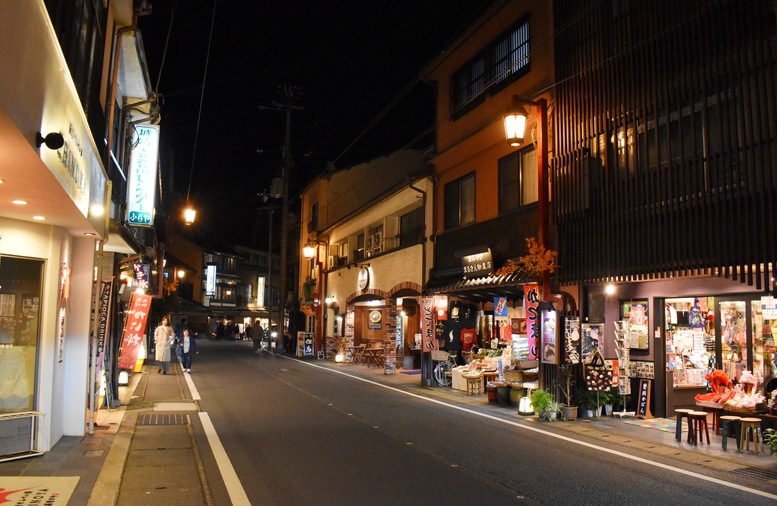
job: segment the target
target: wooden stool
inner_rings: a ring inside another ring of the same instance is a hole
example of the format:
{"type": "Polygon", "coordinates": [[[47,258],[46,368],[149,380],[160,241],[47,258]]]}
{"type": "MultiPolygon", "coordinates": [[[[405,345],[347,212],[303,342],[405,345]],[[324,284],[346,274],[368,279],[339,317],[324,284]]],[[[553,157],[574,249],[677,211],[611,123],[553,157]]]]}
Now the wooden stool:
{"type": "Polygon", "coordinates": [[[688,442],[697,445],[697,441],[703,443],[704,441],[702,432],[702,428],[707,438],[707,444],[710,444],[707,420],[707,413],[702,411],[692,411],[688,413],[689,425],[693,425],[693,434],[689,430],[688,442]]]}
{"type": "Polygon", "coordinates": [[[754,444],[754,451],[756,455],[759,454],[760,448],[763,442],[761,430],[761,420],[758,418],[740,418],[741,427],[740,430],[740,436],[739,451],[750,450],[749,445],[750,440],[748,431],[752,431],[752,437],[754,444]]]}
{"type": "Polygon", "coordinates": [[[476,395],[482,393],[483,383],[482,374],[476,374],[478,375],[465,376],[467,383],[467,395],[476,395]]]}
{"type": "Polygon", "coordinates": [[[676,417],[676,433],[675,437],[677,441],[682,441],[682,426],[683,418],[687,418],[688,424],[689,436],[693,429],[693,428],[688,414],[694,410],[691,409],[675,409],[676,417]]]}
{"type": "Polygon", "coordinates": [[[736,442],[738,452],[740,449],[740,423],[741,417],[730,415],[719,417],[722,440],[722,449],[727,452],[727,441],[728,437],[733,436],[736,442]]]}

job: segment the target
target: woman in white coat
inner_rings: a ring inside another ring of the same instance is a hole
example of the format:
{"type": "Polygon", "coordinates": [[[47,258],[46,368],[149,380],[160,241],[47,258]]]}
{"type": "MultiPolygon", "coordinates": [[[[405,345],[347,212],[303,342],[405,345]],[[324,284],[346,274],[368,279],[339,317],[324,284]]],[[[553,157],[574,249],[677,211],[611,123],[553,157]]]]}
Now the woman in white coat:
{"type": "Polygon", "coordinates": [[[172,328],[169,324],[169,320],[166,315],[162,320],[161,324],[156,328],[154,333],[155,353],[155,357],[159,365],[158,373],[168,374],[169,366],[171,359],[171,347],[174,341],[174,332],[172,328]]]}

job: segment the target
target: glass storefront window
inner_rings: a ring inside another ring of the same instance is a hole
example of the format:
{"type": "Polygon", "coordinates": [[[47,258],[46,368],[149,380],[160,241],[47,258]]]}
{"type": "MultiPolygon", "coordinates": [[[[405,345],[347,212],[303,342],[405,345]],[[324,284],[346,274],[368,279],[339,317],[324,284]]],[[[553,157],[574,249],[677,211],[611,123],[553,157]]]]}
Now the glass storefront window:
{"type": "Polygon", "coordinates": [[[673,388],[696,388],[706,386],[706,375],[714,358],[714,341],[708,316],[709,312],[708,307],[710,300],[705,297],[695,297],[691,298],[671,298],[665,300],[666,368],[673,373],[673,388]]]}
{"type": "Polygon", "coordinates": [[[34,410],[35,404],[34,396],[40,313],[40,298],[43,261],[9,257],[3,256],[0,260],[0,415],[34,410]]]}
{"type": "Polygon", "coordinates": [[[752,338],[753,374],[762,385],[765,377],[777,377],[777,347],[775,343],[777,340],[777,319],[768,320],[763,317],[762,306],[760,300],[752,300],[751,305],[752,338]]]}
{"type": "Polygon", "coordinates": [[[721,301],[719,305],[720,333],[722,356],[722,368],[731,381],[738,381],[743,371],[748,369],[747,365],[748,359],[746,314],[746,301],[721,301]]]}

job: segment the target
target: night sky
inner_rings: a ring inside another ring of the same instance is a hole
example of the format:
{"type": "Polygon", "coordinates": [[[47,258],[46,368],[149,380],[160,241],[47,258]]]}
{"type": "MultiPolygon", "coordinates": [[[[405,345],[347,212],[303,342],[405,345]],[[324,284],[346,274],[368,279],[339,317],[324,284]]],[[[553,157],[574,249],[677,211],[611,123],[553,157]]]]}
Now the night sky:
{"type": "MultiPolygon", "coordinates": [[[[434,89],[428,84],[418,81],[418,72],[473,20],[490,0],[444,1],[437,0],[349,1],[251,1],[217,0],[214,19],[214,0],[153,0],[153,13],[139,20],[147,55],[152,88],[161,95],[162,163],[173,184],[169,202],[185,200],[188,194],[200,212],[193,231],[196,237],[265,248],[267,239],[267,214],[257,193],[269,190],[271,179],[280,175],[285,128],[285,114],[272,108],[283,98],[279,91],[286,82],[293,86],[301,109],[293,112],[291,142],[295,167],[291,173],[291,199],[332,161],[339,170],[401,149],[434,125],[434,89]],[[164,46],[173,19],[166,56],[164,46]],[[203,96],[202,87],[207,58],[207,74],[203,96]]],[[[175,224],[181,212],[179,201],[170,211],[175,224]]]]}

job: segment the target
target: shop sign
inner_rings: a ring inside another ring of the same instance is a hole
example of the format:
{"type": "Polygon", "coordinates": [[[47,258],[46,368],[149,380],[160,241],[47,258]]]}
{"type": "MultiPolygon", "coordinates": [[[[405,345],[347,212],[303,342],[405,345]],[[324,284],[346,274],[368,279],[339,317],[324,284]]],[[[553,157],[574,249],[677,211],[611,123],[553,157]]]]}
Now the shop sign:
{"type": "Polygon", "coordinates": [[[154,125],[135,125],[136,137],[131,153],[128,180],[127,213],[127,224],[134,226],[152,227],[155,195],[159,138],[159,127],[154,125]]]}
{"type": "Polygon", "coordinates": [[[97,332],[97,351],[98,359],[101,368],[110,316],[110,306],[113,284],[113,280],[109,280],[107,281],[102,281],[101,292],[99,300],[99,320],[97,332]]]}
{"type": "Polygon", "coordinates": [[[507,301],[506,297],[494,297],[494,317],[507,317],[508,315],[507,305],[507,301]]]}
{"type": "Polygon", "coordinates": [[[373,330],[380,330],[382,327],[381,323],[382,321],[382,314],[380,310],[371,310],[369,313],[368,329],[373,330]]]}
{"type": "Polygon", "coordinates": [[[134,287],[146,290],[149,288],[150,274],[150,264],[146,263],[133,263],[133,275],[134,287]]]}
{"type": "Polygon", "coordinates": [[[420,304],[421,311],[422,341],[422,351],[427,352],[439,349],[435,335],[435,323],[434,316],[435,306],[433,297],[422,297],[420,304]]]}
{"type": "Polygon", "coordinates": [[[490,275],[493,269],[491,253],[490,248],[487,251],[463,256],[461,259],[465,277],[470,276],[481,276],[490,275]]]}
{"type": "Polygon", "coordinates": [[[542,318],[542,355],[541,357],[542,363],[551,364],[558,364],[559,353],[558,352],[558,346],[557,321],[556,316],[557,314],[555,310],[546,310],[541,312],[542,318]]]}
{"type": "Polygon", "coordinates": [[[364,267],[359,270],[357,282],[358,289],[362,291],[366,289],[369,285],[370,279],[370,273],[368,268],[364,267]]]}
{"type": "Polygon", "coordinates": [[[216,291],[216,286],[217,266],[214,264],[206,264],[206,278],[205,295],[211,297],[215,295],[216,291]]]}
{"type": "Polygon", "coordinates": [[[538,285],[524,285],[524,306],[526,317],[526,322],[528,341],[528,360],[538,360],[538,343],[540,338],[541,326],[539,306],[539,302],[540,298],[538,285]]]}
{"type": "Polygon", "coordinates": [[[763,320],[777,320],[777,299],[771,296],[765,296],[761,298],[762,314],[763,320]]]}
{"type": "Polygon", "coordinates": [[[118,365],[119,369],[134,369],[138,358],[138,353],[141,346],[146,329],[151,302],[151,296],[133,293],[129,309],[127,313],[127,320],[123,331],[122,342],[118,365]]]}

